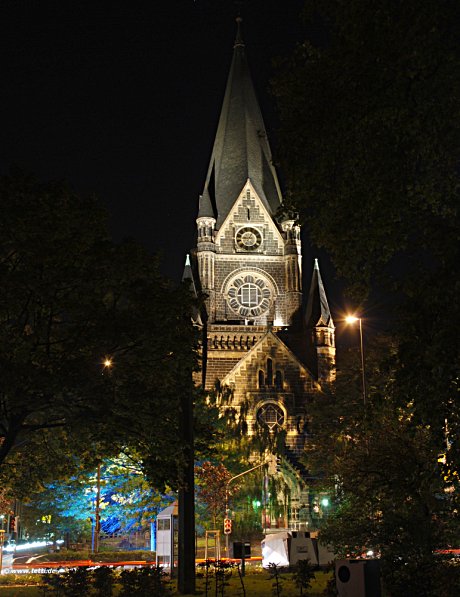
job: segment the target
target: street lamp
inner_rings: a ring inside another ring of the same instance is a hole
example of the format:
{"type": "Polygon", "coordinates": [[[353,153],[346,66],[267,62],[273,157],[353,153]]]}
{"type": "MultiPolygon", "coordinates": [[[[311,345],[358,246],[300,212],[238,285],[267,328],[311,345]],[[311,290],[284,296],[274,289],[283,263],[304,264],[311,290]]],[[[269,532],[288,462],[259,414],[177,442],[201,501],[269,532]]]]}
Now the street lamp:
{"type": "Polygon", "coordinates": [[[353,315],[349,315],[345,318],[345,322],[349,324],[353,324],[359,321],[360,345],[361,363],[362,385],[363,403],[366,404],[366,395],[365,372],[364,356],[363,343],[362,319],[353,315]]]}

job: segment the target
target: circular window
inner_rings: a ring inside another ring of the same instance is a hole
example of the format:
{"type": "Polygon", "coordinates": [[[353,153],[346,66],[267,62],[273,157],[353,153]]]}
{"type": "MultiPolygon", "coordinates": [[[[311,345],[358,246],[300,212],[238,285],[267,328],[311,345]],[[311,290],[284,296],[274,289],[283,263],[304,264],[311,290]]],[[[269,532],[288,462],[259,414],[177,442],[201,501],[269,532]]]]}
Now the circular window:
{"type": "Polygon", "coordinates": [[[271,296],[271,292],[265,280],[257,276],[249,274],[243,275],[233,279],[227,292],[229,304],[233,311],[246,318],[255,318],[267,311],[270,305],[271,296]]]}
{"type": "Polygon", "coordinates": [[[272,432],[276,427],[281,428],[284,424],[284,420],[285,418],[284,413],[280,406],[276,404],[272,403],[266,403],[260,407],[257,413],[257,420],[259,424],[266,425],[272,432]]]}
{"type": "Polygon", "coordinates": [[[247,251],[253,251],[260,247],[262,243],[262,236],[259,230],[255,228],[249,227],[245,227],[238,230],[235,237],[236,243],[239,249],[247,251]]]}

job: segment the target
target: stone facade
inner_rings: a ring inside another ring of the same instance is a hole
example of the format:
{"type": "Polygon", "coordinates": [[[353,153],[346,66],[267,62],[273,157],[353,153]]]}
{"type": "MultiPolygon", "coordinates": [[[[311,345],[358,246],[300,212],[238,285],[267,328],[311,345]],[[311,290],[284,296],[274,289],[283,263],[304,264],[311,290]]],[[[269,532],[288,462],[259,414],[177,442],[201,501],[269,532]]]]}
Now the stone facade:
{"type": "Polygon", "coordinates": [[[301,287],[301,262],[300,229],[293,223],[285,223],[284,230],[278,227],[258,196],[249,179],[220,229],[215,231],[215,220],[208,218],[197,218],[198,232],[197,253],[199,281],[203,290],[207,295],[206,307],[209,321],[213,323],[244,323],[249,321],[255,325],[270,325],[285,326],[291,324],[294,314],[300,309],[302,300],[301,287]],[[240,273],[242,277],[252,275],[263,282],[269,304],[258,314],[247,313],[237,303],[233,307],[229,295],[230,287],[240,273]],[[242,230],[249,234],[254,231],[258,238],[257,246],[249,250],[239,243],[239,235],[242,230]]]}
{"type": "Polygon", "coordinates": [[[259,425],[270,433],[281,430],[285,432],[282,474],[291,495],[281,525],[299,529],[298,511],[312,507],[307,473],[298,460],[308,440],[308,408],[311,397],[321,391],[321,384],[332,382],[335,355],[334,330],[320,276],[316,268],[308,301],[308,318],[302,311],[302,271],[300,229],[295,220],[286,218],[279,220],[277,214],[282,198],[261,116],[244,54],[244,46],[239,30],[219,124],[197,219],[197,244],[194,254],[194,268],[198,285],[205,297],[206,344],[203,348],[206,390],[211,390],[217,382],[231,389],[231,406],[237,411],[245,406],[248,434],[254,434],[259,425]]]}

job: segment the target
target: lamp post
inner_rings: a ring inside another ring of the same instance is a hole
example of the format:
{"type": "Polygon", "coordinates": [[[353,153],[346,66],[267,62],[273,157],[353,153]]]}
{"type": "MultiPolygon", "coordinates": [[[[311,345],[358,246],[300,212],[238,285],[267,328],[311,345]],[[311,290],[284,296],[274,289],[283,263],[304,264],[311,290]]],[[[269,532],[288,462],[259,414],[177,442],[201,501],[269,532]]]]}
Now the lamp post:
{"type": "MultiPolygon", "coordinates": [[[[101,463],[99,460],[97,464],[96,483],[95,517],[94,522],[92,544],[92,551],[95,555],[99,552],[100,542],[100,534],[101,524],[100,520],[101,502],[101,463]]],[[[103,361],[103,374],[105,370],[110,374],[112,373],[113,359],[107,355],[103,361]]]]}
{"type": "Polygon", "coordinates": [[[361,365],[362,386],[363,402],[366,406],[366,393],[365,372],[364,355],[363,342],[362,319],[353,315],[350,315],[345,318],[345,322],[349,324],[353,324],[359,322],[360,345],[361,365]]]}
{"type": "Polygon", "coordinates": [[[0,576],[3,572],[3,547],[4,541],[5,531],[4,529],[0,529],[0,576]]]}

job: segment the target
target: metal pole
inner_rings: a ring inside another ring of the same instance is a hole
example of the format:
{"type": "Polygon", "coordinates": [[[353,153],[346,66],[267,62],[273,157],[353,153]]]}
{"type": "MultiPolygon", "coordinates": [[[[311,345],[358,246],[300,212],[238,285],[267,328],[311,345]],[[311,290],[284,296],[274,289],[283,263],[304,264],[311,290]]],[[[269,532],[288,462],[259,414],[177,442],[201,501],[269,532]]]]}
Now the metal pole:
{"type": "MultiPolygon", "coordinates": [[[[227,481],[225,489],[225,515],[228,519],[229,508],[228,510],[228,490],[230,483],[239,478],[257,469],[258,469],[267,464],[267,459],[264,462],[253,467],[233,477],[227,481]]],[[[230,535],[226,534],[226,557],[229,558],[229,536],[230,535]]]]}
{"type": "Polygon", "coordinates": [[[3,566],[3,547],[5,532],[5,530],[1,529],[0,530],[0,575],[2,574],[3,566]]]}
{"type": "MultiPolygon", "coordinates": [[[[229,518],[228,499],[228,485],[230,481],[226,483],[225,494],[225,518],[229,518]]],[[[229,558],[229,534],[225,534],[225,552],[226,558],[229,558]]]]}
{"type": "Polygon", "coordinates": [[[359,318],[360,343],[361,359],[362,384],[363,398],[363,402],[365,406],[366,404],[366,392],[365,373],[364,354],[363,343],[362,320],[363,319],[359,318]]]}
{"type": "Polygon", "coordinates": [[[101,466],[98,462],[97,471],[97,489],[96,496],[95,519],[94,542],[94,553],[98,553],[99,547],[100,521],[100,489],[101,489],[100,485],[101,479],[101,466]]]}
{"type": "Polygon", "coordinates": [[[193,410],[193,396],[191,387],[187,387],[181,397],[181,403],[182,411],[180,419],[180,432],[182,444],[184,451],[185,464],[182,473],[182,486],[179,490],[178,509],[178,593],[183,594],[195,594],[195,520],[194,497],[194,433],[193,410]]]}

